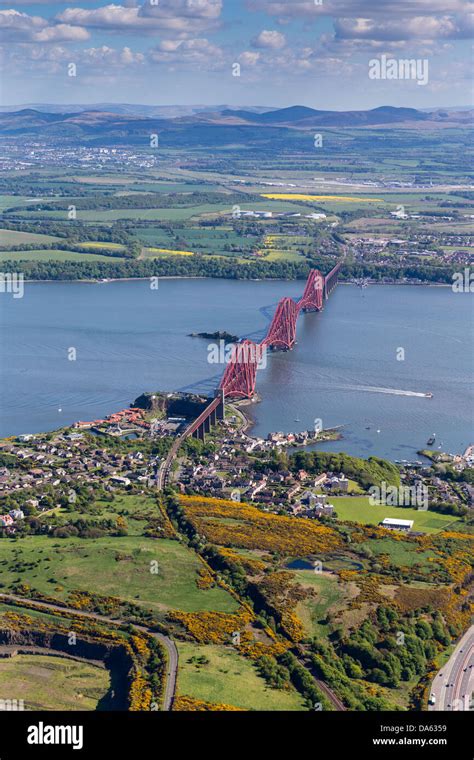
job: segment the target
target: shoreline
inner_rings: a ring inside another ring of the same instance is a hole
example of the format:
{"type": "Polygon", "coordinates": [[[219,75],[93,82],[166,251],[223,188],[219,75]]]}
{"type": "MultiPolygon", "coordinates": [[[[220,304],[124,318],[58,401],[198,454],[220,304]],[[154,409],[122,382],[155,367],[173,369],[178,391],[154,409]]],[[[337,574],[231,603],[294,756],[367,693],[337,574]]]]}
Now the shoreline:
{"type": "MultiPolygon", "coordinates": [[[[183,275],[152,275],[147,277],[105,278],[103,280],[91,279],[25,279],[23,283],[36,283],[43,284],[47,283],[70,284],[97,284],[104,285],[109,283],[124,282],[134,282],[149,281],[153,276],[160,280],[225,280],[235,282],[293,282],[304,281],[304,278],[293,279],[277,278],[245,278],[214,277],[183,275]]],[[[452,288],[452,283],[397,281],[390,282],[378,281],[369,282],[369,287],[380,286],[402,286],[404,285],[412,287],[433,287],[452,288]]],[[[347,281],[339,281],[337,286],[358,286],[357,282],[347,281]]]]}

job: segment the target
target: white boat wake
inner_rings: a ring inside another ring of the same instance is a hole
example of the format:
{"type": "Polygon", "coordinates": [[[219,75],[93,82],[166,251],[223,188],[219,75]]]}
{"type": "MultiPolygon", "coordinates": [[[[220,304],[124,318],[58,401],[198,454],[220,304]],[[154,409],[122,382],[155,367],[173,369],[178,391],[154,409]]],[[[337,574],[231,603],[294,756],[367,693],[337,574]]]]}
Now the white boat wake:
{"type": "Polygon", "coordinates": [[[417,397],[430,398],[432,394],[423,392],[419,392],[407,390],[399,389],[394,389],[382,387],[377,387],[367,386],[356,385],[352,386],[346,386],[346,388],[351,390],[358,391],[362,391],[374,393],[379,393],[402,396],[417,397]]]}

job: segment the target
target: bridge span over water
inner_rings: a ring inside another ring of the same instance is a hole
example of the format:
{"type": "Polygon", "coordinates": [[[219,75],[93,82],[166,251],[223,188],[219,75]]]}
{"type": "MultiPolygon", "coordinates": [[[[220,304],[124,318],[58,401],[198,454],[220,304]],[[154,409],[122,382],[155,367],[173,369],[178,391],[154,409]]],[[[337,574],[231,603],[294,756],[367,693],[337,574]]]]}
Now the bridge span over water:
{"type": "Polygon", "coordinates": [[[303,294],[297,302],[287,296],[280,300],[265,337],[259,344],[247,339],[242,341],[234,346],[230,360],[219,385],[219,389],[223,391],[226,397],[239,398],[251,398],[255,393],[257,368],[261,365],[264,353],[268,348],[272,350],[291,350],[296,342],[296,326],[300,311],[307,312],[321,311],[325,302],[336,285],[341,264],[339,262],[325,277],[316,268],[310,271],[303,294]]]}
{"type": "Polygon", "coordinates": [[[289,350],[294,346],[296,338],[296,324],[300,312],[319,312],[337,283],[341,263],[338,263],[325,277],[316,269],[310,271],[303,294],[297,302],[287,296],[280,300],[265,337],[260,344],[246,339],[234,345],[230,359],[216,392],[215,397],[174,443],[170,452],[159,473],[159,488],[162,489],[166,483],[172,462],[183,440],[192,437],[204,440],[205,436],[219,419],[224,419],[225,409],[225,398],[249,399],[255,394],[256,374],[264,352],[267,348],[275,350],[289,350]]]}

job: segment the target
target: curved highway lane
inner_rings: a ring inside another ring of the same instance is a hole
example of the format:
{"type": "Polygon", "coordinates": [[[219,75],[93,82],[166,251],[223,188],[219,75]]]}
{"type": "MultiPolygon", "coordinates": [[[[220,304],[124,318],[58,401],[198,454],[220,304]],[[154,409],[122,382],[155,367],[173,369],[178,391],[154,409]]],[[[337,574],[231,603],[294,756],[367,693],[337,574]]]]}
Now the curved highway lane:
{"type": "Polygon", "coordinates": [[[467,711],[471,709],[472,701],[472,694],[474,690],[474,625],[472,625],[458,643],[451,657],[437,675],[432,684],[429,707],[429,711],[467,711]],[[434,704],[431,703],[434,697],[434,704]]]}

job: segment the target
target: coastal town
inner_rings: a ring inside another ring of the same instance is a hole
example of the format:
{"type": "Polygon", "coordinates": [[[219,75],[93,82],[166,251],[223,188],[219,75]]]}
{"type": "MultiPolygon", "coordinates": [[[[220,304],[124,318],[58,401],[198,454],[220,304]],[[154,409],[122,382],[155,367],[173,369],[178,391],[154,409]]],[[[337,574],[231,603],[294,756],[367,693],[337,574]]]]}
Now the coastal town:
{"type": "MultiPolygon", "coordinates": [[[[191,422],[184,416],[166,416],[134,405],[101,419],[77,422],[70,427],[43,434],[25,434],[0,441],[0,530],[7,535],[12,535],[34,516],[63,515],[78,491],[88,489],[92,500],[96,491],[143,493],[159,489],[161,472],[171,447],[191,422]]],[[[269,433],[266,438],[252,436],[247,429],[250,424],[244,405],[230,404],[226,416],[203,441],[190,438],[181,445],[167,483],[182,494],[221,498],[252,503],[268,511],[305,519],[338,519],[338,501],[367,496],[369,490],[361,487],[353,473],[327,470],[309,472],[299,465],[295,452],[315,450],[321,441],[340,438],[344,433],[333,430],[269,433]]],[[[474,488],[471,477],[464,478],[464,473],[471,474],[474,463],[472,446],[462,455],[454,455],[428,450],[419,453],[423,460],[398,464],[402,486],[416,493],[426,492],[430,509],[458,516],[468,514],[474,507],[474,488]]]]}

